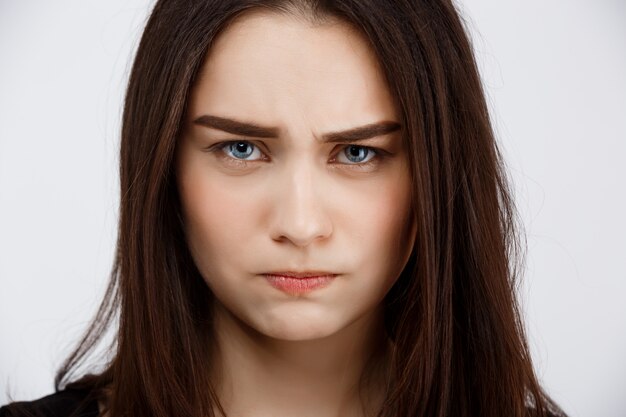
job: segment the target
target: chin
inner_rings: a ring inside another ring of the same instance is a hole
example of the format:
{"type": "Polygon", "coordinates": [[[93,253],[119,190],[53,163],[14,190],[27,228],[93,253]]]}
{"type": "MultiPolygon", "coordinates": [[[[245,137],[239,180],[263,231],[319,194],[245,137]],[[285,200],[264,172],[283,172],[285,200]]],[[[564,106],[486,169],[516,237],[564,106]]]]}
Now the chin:
{"type": "Polygon", "coordinates": [[[275,329],[271,329],[271,331],[264,332],[265,336],[278,340],[291,341],[308,341],[320,339],[327,337],[333,334],[335,332],[322,329],[297,329],[286,327],[275,329]]]}
{"type": "Polygon", "coordinates": [[[287,318],[271,319],[255,328],[258,332],[270,338],[287,341],[306,341],[320,339],[328,337],[336,333],[340,330],[340,326],[336,326],[333,322],[327,319],[316,318],[317,320],[298,318],[292,316],[291,319],[287,318]]]}

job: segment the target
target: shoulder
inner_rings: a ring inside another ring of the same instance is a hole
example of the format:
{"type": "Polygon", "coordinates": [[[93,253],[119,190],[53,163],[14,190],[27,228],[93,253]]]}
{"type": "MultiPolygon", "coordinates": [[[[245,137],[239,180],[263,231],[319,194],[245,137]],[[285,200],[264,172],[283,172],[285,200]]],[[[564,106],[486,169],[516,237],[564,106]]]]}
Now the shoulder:
{"type": "Polygon", "coordinates": [[[67,389],[30,401],[19,401],[8,404],[0,408],[0,417],[20,417],[24,416],[35,417],[98,417],[98,405],[97,400],[88,400],[89,391],[85,390],[71,389],[67,389]]]}

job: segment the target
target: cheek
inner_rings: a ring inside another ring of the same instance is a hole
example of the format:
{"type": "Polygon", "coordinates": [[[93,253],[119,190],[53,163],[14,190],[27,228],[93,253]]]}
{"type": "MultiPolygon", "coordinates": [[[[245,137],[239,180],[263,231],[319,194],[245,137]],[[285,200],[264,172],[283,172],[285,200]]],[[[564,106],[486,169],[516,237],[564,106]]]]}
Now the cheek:
{"type": "Polygon", "coordinates": [[[404,267],[412,249],[413,239],[412,232],[409,228],[410,224],[410,185],[408,177],[402,176],[396,181],[389,181],[378,195],[362,212],[363,216],[360,220],[360,227],[363,233],[367,238],[360,241],[365,247],[362,255],[365,255],[372,271],[376,271],[375,275],[387,277],[392,284],[404,267]]]}
{"type": "Polygon", "coordinates": [[[204,173],[197,173],[189,172],[179,183],[179,187],[185,222],[187,240],[194,258],[200,270],[207,273],[213,268],[219,267],[221,261],[234,257],[240,256],[242,244],[250,234],[254,212],[254,199],[247,197],[237,188],[229,187],[204,173]]]}

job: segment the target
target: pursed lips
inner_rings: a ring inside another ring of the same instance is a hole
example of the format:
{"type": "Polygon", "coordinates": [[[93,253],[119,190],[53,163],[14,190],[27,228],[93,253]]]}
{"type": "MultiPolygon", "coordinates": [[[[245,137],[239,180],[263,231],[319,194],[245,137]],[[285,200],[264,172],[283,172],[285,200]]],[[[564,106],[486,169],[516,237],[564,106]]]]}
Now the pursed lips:
{"type": "Polygon", "coordinates": [[[326,271],[312,270],[314,271],[305,271],[301,272],[291,271],[280,271],[263,273],[262,275],[273,276],[279,276],[293,278],[304,278],[327,277],[333,277],[339,274],[334,273],[326,271]]]}

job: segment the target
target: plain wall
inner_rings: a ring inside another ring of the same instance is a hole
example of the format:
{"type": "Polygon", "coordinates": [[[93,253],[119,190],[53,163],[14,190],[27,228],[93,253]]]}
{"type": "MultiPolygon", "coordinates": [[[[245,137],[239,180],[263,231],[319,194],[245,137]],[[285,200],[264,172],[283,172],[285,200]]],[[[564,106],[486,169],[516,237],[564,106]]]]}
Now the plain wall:
{"type": "MultiPolygon", "coordinates": [[[[615,0],[571,0],[508,2],[493,0],[467,0],[458,3],[470,28],[490,105],[495,128],[514,181],[517,204],[526,228],[528,253],[521,296],[533,358],[546,391],[572,416],[616,417],[626,415],[626,302],[626,195],[626,2],[615,0]]],[[[121,106],[132,56],[151,5],[151,1],[0,0],[0,404],[7,403],[7,389],[16,400],[30,400],[52,393],[54,372],[90,319],[104,291],[113,258],[119,198],[117,168],[121,106]]]]}

